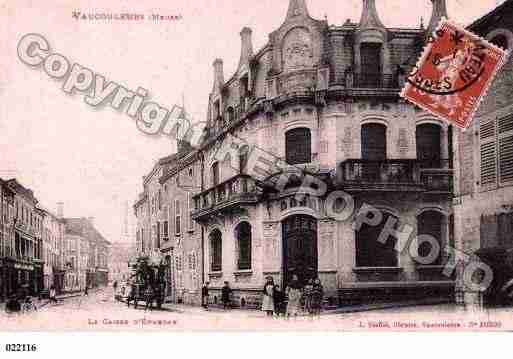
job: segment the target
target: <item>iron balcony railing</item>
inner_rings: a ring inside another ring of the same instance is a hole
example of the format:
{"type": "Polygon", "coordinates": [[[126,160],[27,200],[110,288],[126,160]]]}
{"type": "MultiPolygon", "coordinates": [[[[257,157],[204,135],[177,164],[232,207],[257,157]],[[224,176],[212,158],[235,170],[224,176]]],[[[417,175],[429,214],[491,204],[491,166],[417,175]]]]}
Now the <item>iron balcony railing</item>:
{"type": "Polygon", "coordinates": [[[419,183],[419,168],[416,160],[389,160],[377,161],[357,159],[351,159],[342,163],[342,182],[349,182],[382,183],[419,183]]]}
{"type": "Polygon", "coordinates": [[[343,184],[390,185],[401,185],[401,184],[422,186],[423,190],[428,191],[432,191],[451,192],[453,187],[453,172],[449,160],[443,160],[424,162],[426,161],[411,159],[387,160],[377,161],[357,159],[351,159],[342,163],[340,166],[341,173],[340,178],[343,184]]]}
{"type": "Polygon", "coordinates": [[[198,211],[210,208],[223,203],[239,199],[243,200],[247,196],[255,195],[256,186],[254,181],[249,175],[239,174],[222,183],[219,184],[195,196],[194,195],[195,211],[198,211]]]}
{"type": "Polygon", "coordinates": [[[346,76],[346,86],[350,88],[371,88],[392,89],[399,88],[398,78],[396,75],[379,73],[375,74],[371,73],[347,73],[346,76]]]}

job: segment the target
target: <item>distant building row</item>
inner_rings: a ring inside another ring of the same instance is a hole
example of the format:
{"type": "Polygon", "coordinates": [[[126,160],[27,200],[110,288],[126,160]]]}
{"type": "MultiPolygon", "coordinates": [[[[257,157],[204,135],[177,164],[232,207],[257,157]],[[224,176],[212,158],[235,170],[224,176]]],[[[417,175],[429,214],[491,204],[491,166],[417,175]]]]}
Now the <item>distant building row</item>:
{"type": "Polygon", "coordinates": [[[60,203],[57,215],[40,205],[32,190],[25,187],[15,179],[5,181],[0,178],[0,301],[10,296],[19,294],[40,295],[54,285],[58,293],[82,290],[87,286],[94,287],[107,284],[108,276],[108,259],[110,243],[95,229],[92,219],[80,218],[63,218],[63,203],[60,203]]]}

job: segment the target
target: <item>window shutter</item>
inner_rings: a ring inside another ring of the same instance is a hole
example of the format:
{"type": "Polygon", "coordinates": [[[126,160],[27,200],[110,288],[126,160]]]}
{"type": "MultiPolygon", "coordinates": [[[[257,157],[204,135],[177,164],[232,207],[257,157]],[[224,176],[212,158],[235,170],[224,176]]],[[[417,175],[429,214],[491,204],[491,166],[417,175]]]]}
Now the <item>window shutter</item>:
{"type": "Polygon", "coordinates": [[[481,123],[480,128],[480,146],[481,168],[480,167],[481,175],[481,186],[494,186],[497,182],[497,160],[496,137],[496,123],[494,119],[485,123],[481,123]]]}
{"type": "Polygon", "coordinates": [[[511,115],[498,119],[498,133],[499,141],[498,145],[499,159],[499,165],[500,183],[511,182],[513,181],[513,113],[511,115]]]}

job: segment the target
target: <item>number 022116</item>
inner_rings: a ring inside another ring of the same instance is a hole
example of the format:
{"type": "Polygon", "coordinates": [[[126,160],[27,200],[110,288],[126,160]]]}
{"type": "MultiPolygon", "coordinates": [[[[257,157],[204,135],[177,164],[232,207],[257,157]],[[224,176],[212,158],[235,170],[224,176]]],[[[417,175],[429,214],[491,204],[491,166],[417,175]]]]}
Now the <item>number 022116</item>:
{"type": "Polygon", "coordinates": [[[37,351],[37,347],[36,344],[6,344],[5,347],[5,351],[10,352],[33,352],[37,351]]]}

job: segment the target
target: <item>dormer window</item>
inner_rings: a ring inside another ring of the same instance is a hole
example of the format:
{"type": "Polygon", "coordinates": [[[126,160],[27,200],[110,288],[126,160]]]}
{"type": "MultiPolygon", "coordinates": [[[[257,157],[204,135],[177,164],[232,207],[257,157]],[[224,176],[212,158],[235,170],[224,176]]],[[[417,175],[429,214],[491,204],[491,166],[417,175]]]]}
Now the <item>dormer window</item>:
{"type": "Polygon", "coordinates": [[[359,82],[360,87],[370,87],[368,88],[378,87],[381,81],[382,73],[382,62],[381,60],[382,44],[378,43],[362,43],[360,49],[361,71],[359,82]]]}

